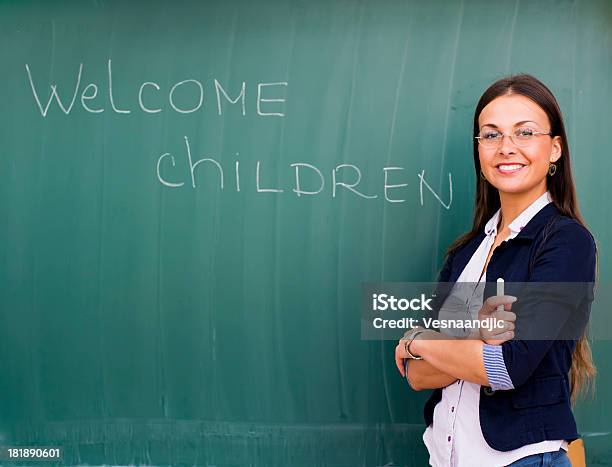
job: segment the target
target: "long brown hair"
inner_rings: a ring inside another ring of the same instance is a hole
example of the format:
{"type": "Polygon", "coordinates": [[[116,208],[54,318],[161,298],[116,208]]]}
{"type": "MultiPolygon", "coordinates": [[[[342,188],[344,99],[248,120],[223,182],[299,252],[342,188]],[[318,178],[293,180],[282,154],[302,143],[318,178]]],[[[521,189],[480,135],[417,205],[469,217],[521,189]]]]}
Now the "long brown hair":
{"type": "MultiPolygon", "coordinates": [[[[570,155],[562,114],[556,99],[550,90],[539,80],[527,73],[502,78],[491,85],[483,94],[477,104],[474,115],[473,137],[479,136],[479,128],[478,119],[483,108],[497,97],[513,94],[525,96],[533,101],[547,114],[551,129],[551,137],[559,136],[561,140],[562,155],[556,162],[557,169],[554,176],[547,176],[547,188],[554,204],[562,214],[574,219],[586,228],[586,225],[579,211],[574,183],[571,170],[570,155]]],[[[497,189],[480,176],[481,169],[478,152],[478,141],[473,138],[473,154],[476,179],[476,197],[472,230],[457,239],[448,249],[447,256],[455,250],[466,244],[483,230],[487,221],[501,207],[497,189]]],[[[586,330],[577,343],[572,358],[572,364],[569,375],[572,400],[592,387],[596,374],[596,369],[593,363],[586,330]]]]}

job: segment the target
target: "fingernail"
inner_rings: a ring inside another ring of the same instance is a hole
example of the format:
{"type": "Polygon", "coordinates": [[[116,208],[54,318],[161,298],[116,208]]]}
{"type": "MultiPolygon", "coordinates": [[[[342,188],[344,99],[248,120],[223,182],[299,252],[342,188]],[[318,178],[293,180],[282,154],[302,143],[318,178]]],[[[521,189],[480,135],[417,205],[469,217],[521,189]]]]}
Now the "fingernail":
{"type": "Polygon", "coordinates": [[[510,303],[515,303],[513,302],[517,301],[517,297],[510,296],[510,303]]]}

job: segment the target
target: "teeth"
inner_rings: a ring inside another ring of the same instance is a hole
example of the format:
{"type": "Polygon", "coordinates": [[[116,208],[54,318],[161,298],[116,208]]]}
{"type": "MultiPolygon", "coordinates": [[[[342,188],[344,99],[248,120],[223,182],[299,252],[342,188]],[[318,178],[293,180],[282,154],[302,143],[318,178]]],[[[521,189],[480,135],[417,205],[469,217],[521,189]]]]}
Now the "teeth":
{"type": "Polygon", "coordinates": [[[514,164],[512,165],[502,165],[498,166],[500,170],[505,170],[507,171],[519,169],[524,166],[518,164],[514,164]]]}

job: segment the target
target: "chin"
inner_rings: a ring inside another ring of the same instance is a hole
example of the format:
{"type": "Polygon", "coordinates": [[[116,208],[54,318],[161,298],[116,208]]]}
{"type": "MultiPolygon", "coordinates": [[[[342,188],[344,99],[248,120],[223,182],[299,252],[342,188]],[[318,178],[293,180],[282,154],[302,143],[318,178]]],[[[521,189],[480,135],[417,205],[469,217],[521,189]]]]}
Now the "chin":
{"type": "Polygon", "coordinates": [[[535,188],[535,186],[531,184],[519,183],[514,182],[510,183],[507,181],[503,181],[499,183],[494,183],[497,181],[493,181],[495,182],[491,184],[501,193],[516,194],[525,193],[529,192],[535,188]]]}
{"type": "Polygon", "coordinates": [[[501,188],[497,188],[500,193],[513,194],[517,194],[529,192],[529,189],[519,188],[511,188],[507,189],[503,187],[499,187],[501,188]]]}

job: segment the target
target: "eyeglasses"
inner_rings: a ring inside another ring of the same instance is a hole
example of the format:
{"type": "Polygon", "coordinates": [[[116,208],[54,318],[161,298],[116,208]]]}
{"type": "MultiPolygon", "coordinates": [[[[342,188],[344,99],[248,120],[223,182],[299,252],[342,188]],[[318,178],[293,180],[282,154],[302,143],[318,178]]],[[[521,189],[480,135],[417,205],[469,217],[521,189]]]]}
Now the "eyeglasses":
{"type": "Polygon", "coordinates": [[[534,141],[537,136],[544,135],[552,136],[552,133],[539,132],[529,128],[517,128],[513,133],[508,135],[492,129],[486,130],[476,137],[479,144],[486,148],[497,148],[501,143],[504,136],[509,136],[514,144],[517,146],[527,146],[534,141]]]}

